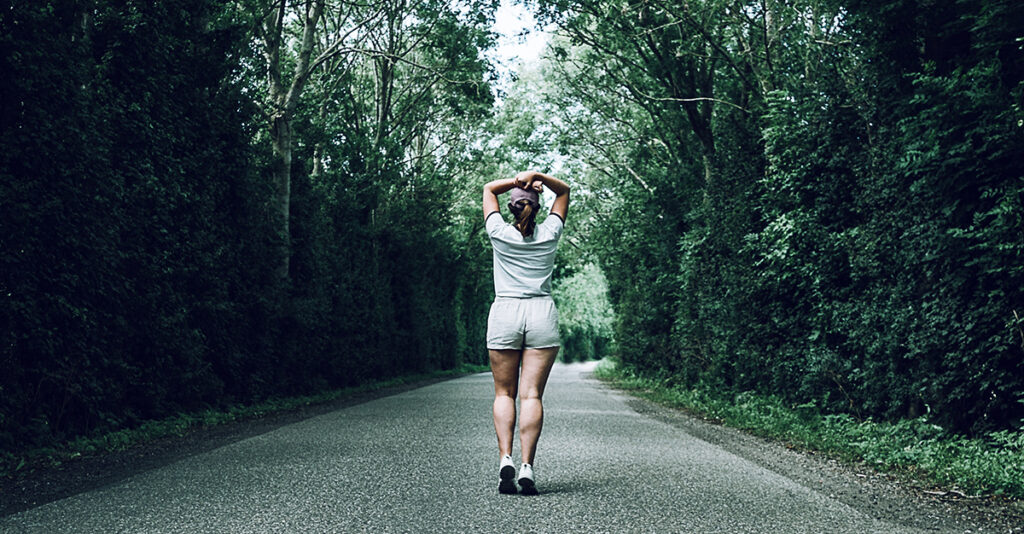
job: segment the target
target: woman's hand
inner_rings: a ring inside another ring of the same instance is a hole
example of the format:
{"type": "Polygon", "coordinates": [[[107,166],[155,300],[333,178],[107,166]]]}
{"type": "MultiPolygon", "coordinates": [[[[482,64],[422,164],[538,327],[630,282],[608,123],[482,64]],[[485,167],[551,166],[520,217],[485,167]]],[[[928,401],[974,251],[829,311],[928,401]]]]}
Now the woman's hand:
{"type": "Polygon", "coordinates": [[[534,171],[523,171],[518,173],[514,179],[515,186],[524,189],[531,189],[539,194],[543,192],[543,182],[538,179],[541,175],[534,171]]]}
{"type": "Polygon", "coordinates": [[[515,186],[524,189],[532,188],[536,191],[540,192],[543,186],[541,182],[535,180],[537,173],[534,171],[522,171],[515,176],[514,181],[515,186]]]}

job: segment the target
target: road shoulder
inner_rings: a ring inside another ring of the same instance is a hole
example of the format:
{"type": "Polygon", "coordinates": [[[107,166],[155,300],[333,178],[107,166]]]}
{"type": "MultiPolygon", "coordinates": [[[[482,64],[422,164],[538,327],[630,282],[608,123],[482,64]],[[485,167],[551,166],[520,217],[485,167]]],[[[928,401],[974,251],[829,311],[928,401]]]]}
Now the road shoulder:
{"type": "Polygon", "coordinates": [[[684,431],[695,437],[720,447],[729,452],[829,497],[880,521],[928,531],[945,532],[973,532],[1024,533],[1024,503],[997,498],[975,499],[958,498],[948,493],[942,496],[925,493],[931,489],[875,471],[865,465],[848,465],[813,451],[801,451],[780,442],[756,436],[643,399],[635,397],[606,383],[595,380],[603,387],[624,397],[627,405],[636,412],[684,431]]]}

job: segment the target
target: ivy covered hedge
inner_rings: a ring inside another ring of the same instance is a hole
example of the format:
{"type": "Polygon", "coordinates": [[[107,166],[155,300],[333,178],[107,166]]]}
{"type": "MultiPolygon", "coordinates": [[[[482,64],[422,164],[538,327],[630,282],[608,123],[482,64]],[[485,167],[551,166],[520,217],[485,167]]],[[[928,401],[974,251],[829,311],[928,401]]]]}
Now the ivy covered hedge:
{"type": "Polygon", "coordinates": [[[606,275],[615,316],[617,355],[634,372],[679,383],[736,392],[757,391],[800,405],[808,402],[856,417],[895,420],[922,416],[956,433],[1020,428],[1024,425],[1024,59],[1021,13],[1002,0],[924,4],[908,0],[798,3],[672,2],[601,2],[586,0],[549,0],[540,4],[566,37],[556,42],[547,72],[549,101],[558,112],[563,153],[575,159],[594,200],[589,244],[606,275]]]}
{"type": "MultiPolygon", "coordinates": [[[[275,273],[282,238],[271,208],[271,147],[258,103],[265,75],[252,48],[254,21],[232,5],[204,0],[174,0],[165,2],[22,2],[0,11],[0,225],[0,453],[11,454],[60,441],[139,425],[143,421],[286,395],[308,394],[387,377],[486,361],[483,331],[491,291],[483,240],[470,240],[435,210],[448,199],[446,174],[424,160],[415,169],[401,165],[407,128],[452,107],[464,121],[489,110],[490,91],[448,94],[442,86],[431,87],[440,98],[409,109],[413,121],[388,123],[389,134],[347,129],[338,117],[365,123],[375,95],[362,69],[330,86],[319,83],[297,110],[290,224],[290,269],[285,280],[275,273]],[[320,117],[317,99],[325,94],[341,109],[320,117]],[[312,177],[315,158],[334,161],[312,177]],[[339,140],[318,151],[317,143],[326,138],[339,140]]],[[[444,52],[447,58],[476,57],[475,26],[459,33],[466,38],[444,52]]],[[[391,83],[414,83],[397,71],[391,83]]],[[[442,5],[433,16],[447,17],[442,5]]]]}

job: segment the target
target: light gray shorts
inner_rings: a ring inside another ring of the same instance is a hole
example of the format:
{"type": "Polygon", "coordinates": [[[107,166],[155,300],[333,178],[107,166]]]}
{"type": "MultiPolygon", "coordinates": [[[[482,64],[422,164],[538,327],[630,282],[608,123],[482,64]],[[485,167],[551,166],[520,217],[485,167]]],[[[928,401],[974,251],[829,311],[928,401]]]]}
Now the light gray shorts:
{"type": "Polygon", "coordinates": [[[487,348],[496,350],[559,347],[560,343],[558,327],[558,312],[553,299],[549,296],[526,298],[496,297],[490,309],[487,326],[487,348]]]}

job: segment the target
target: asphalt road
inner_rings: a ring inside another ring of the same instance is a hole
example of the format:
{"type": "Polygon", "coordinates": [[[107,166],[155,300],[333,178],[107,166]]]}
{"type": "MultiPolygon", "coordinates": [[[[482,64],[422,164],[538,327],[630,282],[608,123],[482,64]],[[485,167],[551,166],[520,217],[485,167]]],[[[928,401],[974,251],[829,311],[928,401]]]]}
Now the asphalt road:
{"type": "Polygon", "coordinates": [[[556,365],[545,398],[546,418],[536,463],[539,496],[501,495],[497,492],[497,453],[490,413],[493,392],[489,373],[442,382],[324,414],[135,475],[113,484],[0,519],[0,533],[94,533],[444,532],[516,532],[873,533],[934,532],[943,528],[900,525],[869,509],[848,504],[805,467],[774,468],[696,436],[702,434],[635,408],[633,400],[587,377],[593,364],[556,365]]]}

